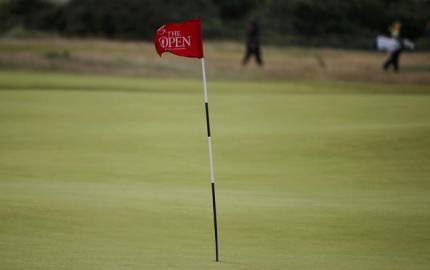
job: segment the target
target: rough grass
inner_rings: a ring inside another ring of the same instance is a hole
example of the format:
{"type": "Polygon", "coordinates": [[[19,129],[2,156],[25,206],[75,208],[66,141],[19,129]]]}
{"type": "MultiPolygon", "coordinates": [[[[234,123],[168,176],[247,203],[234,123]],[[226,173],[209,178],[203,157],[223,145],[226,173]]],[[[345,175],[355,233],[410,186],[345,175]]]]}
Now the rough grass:
{"type": "MultiPolygon", "coordinates": [[[[430,52],[405,52],[401,58],[401,72],[397,74],[390,72],[386,73],[381,70],[381,65],[388,56],[384,53],[368,51],[340,50],[328,49],[308,49],[289,47],[284,48],[267,46],[263,48],[263,57],[266,64],[264,69],[259,69],[253,62],[244,68],[240,65],[243,54],[243,45],[225,42],[205,42],[205,54],[209,75],[211,79],[246,80],[318,80],[366,81],[404,83],[419,83],[426,84],[430,83],[429,69],[430,65],[430,52]]],[[[116,75],[187,78],[197,79],[199,73],[199,65],[189,59],[180,58],[166,54],[161,60],[156,53],[153,44],[142,42],[118,42],[99,40],[75,40],[54,38],[36,39],[0,39],[0,68],[5,69],[23,69],[76,72],[81,73],[118,74],[116,75]]]]}
{"type": "Polygon", "coordinates": [[[187,269],[338,269],[413,270],[430,268],[430,236],[430,97],[427,86],[298,82],[257,83],[237,82],[209,82],[218,201],[221,263],[214,263],[211,205],[204,115],[200,82],[191,80],[136,79],[19,72],[0,72],[0,264],[2,269],[187,269]]]}

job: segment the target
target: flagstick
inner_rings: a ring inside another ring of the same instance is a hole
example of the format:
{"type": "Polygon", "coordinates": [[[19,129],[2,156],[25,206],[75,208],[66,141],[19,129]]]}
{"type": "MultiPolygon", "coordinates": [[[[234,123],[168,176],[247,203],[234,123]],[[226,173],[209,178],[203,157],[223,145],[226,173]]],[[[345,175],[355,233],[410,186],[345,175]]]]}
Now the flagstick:
{"type": "Polygon", "coordinates": [[[213,167],[212,146],[210,126],[209,113],[208,102],[208,98],[206,78],[205,65],[204,58],[201,58],[202,72],[203,79],[205,107],[207,127],[208,139],[209,160],[210,170],[210,177],[212,193],[213,211],[214,224],[215,240],[216,261],[218,262],[219,261],[218,250],[218,244],[217,221],[216,206],[215,185],[214,172],[213,167]]]}

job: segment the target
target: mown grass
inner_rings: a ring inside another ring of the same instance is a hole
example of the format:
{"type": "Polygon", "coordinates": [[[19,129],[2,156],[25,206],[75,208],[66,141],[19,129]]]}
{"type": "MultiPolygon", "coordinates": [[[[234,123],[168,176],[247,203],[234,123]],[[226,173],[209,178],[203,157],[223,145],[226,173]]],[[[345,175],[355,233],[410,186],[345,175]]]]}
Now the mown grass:
{"type": "MultiPolygon", "coordinates": [[[[0,90],[7,90],[81,90],[85,91],[90,90],[112,91],[119,92],[123,91],[140,92],[151,92],[162,93],[166,92],[185,93],[194,93],[201,91],[201,81],[189,79],[160,79],[148,77],[144,79],[125,77],[109,76],[81,75],[77,76],[72,74],[60,73],[53,74],[49,72],[3,71],[0,74],[0,90]]],[[[302,81],[298,80],[268,81],[269,80],[258,81],[210,80],[211,85],[215,93],[258,93],[262,94],[266,93],[303,94],[397,94],[401,95],[420,94],[426,95],[430,93],[430,88],[426,85],[412,85],[404,83],[392,84],[357,82],[327,81],[302,81]]]]}
{"type": "Polygon", "coordinates": [[[427,86],[390,85],[365,83],[349,84],[337,82],[292,82],[260,83],[209,81],[209,96],[212,122],[218,202],[221,263],[214,263],[212,220],[205,124],[201,83],[193,80],[138,79],[42,73],[0,72],[0,264],[2,269],[293,269],[428,269],[430,246],[430,97],[427,86]]]}

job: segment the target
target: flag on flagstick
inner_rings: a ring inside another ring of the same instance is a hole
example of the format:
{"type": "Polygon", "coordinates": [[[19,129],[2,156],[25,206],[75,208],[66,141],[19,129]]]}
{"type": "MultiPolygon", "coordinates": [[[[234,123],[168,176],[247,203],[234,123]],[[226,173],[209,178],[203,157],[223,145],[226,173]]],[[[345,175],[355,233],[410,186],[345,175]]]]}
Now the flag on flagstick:
{"type": "Polygon", "coordinates": [[[211,135],[208,100],[205,66],[203,54],[203,45],[200,19],[193,19],[183,22],[166,24],[157,29],[154,39],[155,47],[157,52],[161,57],[163,53],[168,52],[180,56],[202,59],[201,60],[203,85],[206,119],[208,138],[208,151],[209,155],[210,177],[212,196],[215,243],[215,260],[219,262],[218,241],[217,220],[216,207],[215,184],[213,164],[211,135]]]}
{"type": "Polygon", "coordinates": [[[203,50],[200,19],[194,19],[179,23],[174,23],[166,24],[157,29],[154,40],[157,53],[161,56],[165,52],[169,52],[176,55],[181,56],[195,58],[203,58],[203,50]]]}

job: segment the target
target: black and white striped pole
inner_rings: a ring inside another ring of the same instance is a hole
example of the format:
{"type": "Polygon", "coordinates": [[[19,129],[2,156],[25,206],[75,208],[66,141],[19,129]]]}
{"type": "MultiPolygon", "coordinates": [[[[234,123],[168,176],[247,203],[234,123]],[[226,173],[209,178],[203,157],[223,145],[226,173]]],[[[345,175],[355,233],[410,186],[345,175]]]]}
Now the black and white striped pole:
{"type": "Polygon", "coordinates": [[[202,56],[201,60],[202,70],[203,81],[204,99],[205,103],[206,121],[207,125],[208,143],[209,162],[210,170],[210,178],[212,194],[213,214],[214,225],[215,247],[215,258],[218,263],[219,259],[218,243],[217,220],[216,205],[215,184],[213,164],[212,145],[211,137],[210,120],[209,115],[208,98],[206,78],[205,65],[204,59],[202,56]]]}

